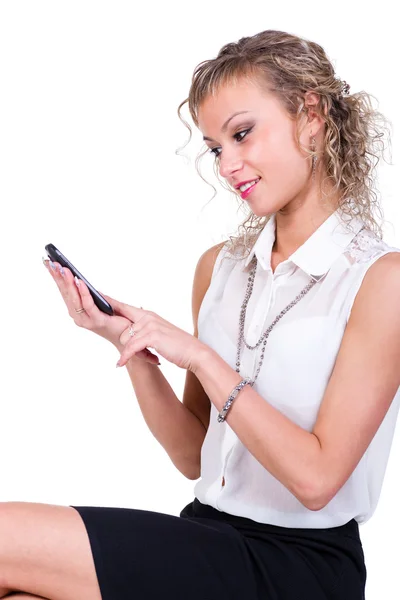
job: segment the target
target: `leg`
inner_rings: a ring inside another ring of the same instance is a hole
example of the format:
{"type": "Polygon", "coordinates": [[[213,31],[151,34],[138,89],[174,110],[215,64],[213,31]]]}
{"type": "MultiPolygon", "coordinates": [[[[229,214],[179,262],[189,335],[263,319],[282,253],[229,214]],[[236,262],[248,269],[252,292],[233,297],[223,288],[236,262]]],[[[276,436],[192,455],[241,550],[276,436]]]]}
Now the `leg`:
{"type": "Polygon", "coordinates": [[[71,507],[37,503],[21,502],[0,502],[0,598],[10,598],[21,599],[38,597],[53,600],[76,600],[81,598],[87,600],[101,600],[101,596],[87,532],[79,513],[71,507]],[[12,592],[25,592],[23,596],[16,594],[8,595],[12,592]]]}
{"type": "Polygon", "coordinates": [[[24,594],[24,592],[21,593],[21,595],[18,591],[16,594],[11,594],[8,596],[6,596],[7,600],[47,600],[41,596],[32,596],[29,594],[24,594]]]}

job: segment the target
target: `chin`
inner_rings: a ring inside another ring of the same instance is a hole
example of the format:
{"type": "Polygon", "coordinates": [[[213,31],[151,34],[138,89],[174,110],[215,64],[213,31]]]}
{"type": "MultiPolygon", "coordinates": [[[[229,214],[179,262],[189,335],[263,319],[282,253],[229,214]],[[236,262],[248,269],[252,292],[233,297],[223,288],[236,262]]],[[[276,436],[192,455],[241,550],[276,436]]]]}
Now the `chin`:
{"type": "Polygon", "coordinates": [[[269,216],[274,213],[269,211],[257,210],[252,209],[252,211],[251,212],[257,217],[261,218],[269,216]]]}
{"type": "Polygon", "coordinates": [[[285,206],[281,204],[268,202],[266,201],[254,202],[250,201],[252,202],[248,202],[248,205],[253,214],[257,216],[257,217],[261,217],[270,216],[285,206]]]}

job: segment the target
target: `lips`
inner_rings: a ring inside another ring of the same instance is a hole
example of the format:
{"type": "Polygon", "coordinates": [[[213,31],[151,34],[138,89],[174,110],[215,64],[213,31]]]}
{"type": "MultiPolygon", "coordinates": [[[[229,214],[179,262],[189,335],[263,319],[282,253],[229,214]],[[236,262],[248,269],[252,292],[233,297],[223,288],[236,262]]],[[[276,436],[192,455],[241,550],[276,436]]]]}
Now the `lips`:
{"type": "Polygon", "coordinates": [[[261,178],[259,177],[257,177],[252,179],[244,181],[243,181],[236,185],[235,188],[237,190],[239,190],[241,186],[246,185],[244,184],[250,183],[254,181],[258,182],[261,178]]]}
{"type": "Polygon", "coordinates": [[[247,199],[249,195],[250,195],[257,185],[260,180],[260,177],[255,183],[244,191],[240,193],[240,195],[243,200],[247,199]]]}

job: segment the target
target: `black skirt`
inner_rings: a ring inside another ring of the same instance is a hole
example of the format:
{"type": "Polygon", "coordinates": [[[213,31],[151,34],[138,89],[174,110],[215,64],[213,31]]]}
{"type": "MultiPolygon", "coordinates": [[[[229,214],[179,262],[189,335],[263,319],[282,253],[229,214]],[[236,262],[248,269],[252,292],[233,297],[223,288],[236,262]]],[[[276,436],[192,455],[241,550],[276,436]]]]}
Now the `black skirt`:
{"type": "Polygon", "coordinates": [[[87,530],[103,600],[170,600],[365,600],[366,569],[358,524],[354,519],[341,526],[323,529],[289,528],[259,523],[250,519],[227,514],[195,500],[184,507],[178,516],[143,510],[127,508],[72,506],[80,513],[87,530]]]}

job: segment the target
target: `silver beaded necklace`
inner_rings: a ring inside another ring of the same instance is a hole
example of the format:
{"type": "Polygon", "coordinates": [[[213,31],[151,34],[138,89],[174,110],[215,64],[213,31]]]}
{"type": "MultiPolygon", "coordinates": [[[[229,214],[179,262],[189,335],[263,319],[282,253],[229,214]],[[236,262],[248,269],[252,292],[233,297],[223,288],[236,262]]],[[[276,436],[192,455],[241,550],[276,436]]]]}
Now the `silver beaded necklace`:
{"type": "Polygon", "coordinates": [[[244,327],[247,305],[252,294],[255,276],[258,262],[256,256],[254,256],[250,264],[254,264],[248,278],[247,288],[244,300],[242,304],[239,322],[239,334],[237,348],[236,372],[240,374],[240,356],[242,344],[242,340],[249,350],[255,350],[262,342],[264,347],[262,349],[259,364],[254,378],[249,385],[253,386],[258,376],[263,362],[265,349],[269,335],[273,328],[282,317],[309,292],[314,285],[320,281],[312,279],[304,288],[296,298],[292,301],[280,312],[272,323],[261,336],[257,343],[253,346],[249,345],[244,338],[244,327]]]}

